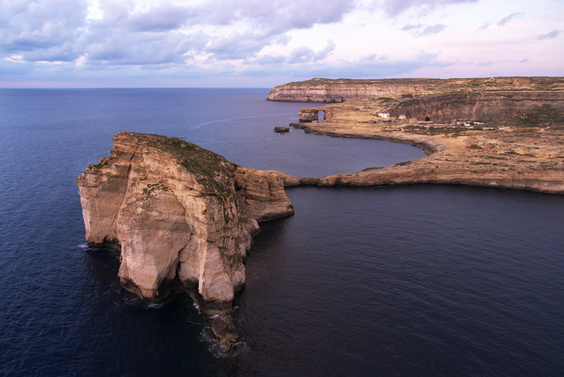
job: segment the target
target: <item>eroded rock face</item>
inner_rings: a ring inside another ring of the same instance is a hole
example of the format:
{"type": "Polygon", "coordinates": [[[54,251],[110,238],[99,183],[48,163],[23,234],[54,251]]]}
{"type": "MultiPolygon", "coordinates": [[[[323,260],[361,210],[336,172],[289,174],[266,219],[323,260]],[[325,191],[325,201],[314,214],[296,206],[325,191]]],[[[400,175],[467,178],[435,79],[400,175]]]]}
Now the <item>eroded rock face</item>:
{"type": "Polygon", "coordinates": [[[564,108],[564,91],[533,91],[522,90],[518,91],[501,91],[477,93],[473,92],[459,93],[447,93],[416,96],[392,103],[388,110],[394,118],[402,114],[410,118],[415,118],[423,120],[427,117],[434,121],[445,122],[456,120],[469,120],[492,121],[506,119],[517,118],[521,115],[544,106],[550,106],[557,113],[563,114],[564,108]]]}
{"type": "Polygon", "coordinates": [[[564,86],[564,79],[560,77],[496,77],[492,78],[446,79],[411,78],[405,79],[332,79],[318,78],[276,86],[267,96],[267,100],[283,101],[324,102],[324,103],[341,102],[356,98],[364,98],[395,97],[399,95],[416,95],[449,92],[475,92],[480,93],[485,91],[500,90],[528,90],[532,91],[545,90],[562,90],[564,86]]]}
{"type": "Polygon", "coordinates": [[[111,157],[102,159],[99,164],[92,166],[77,179],[83,212],[87,242],[92,245],[113,247],[121,250],[120,280],[124,287],[144,298],[159,299],[166,297],[176,282],[184,289],[195,289],[210,308],[223,309],[229,308],[236,292],[245,284],[244,260],[253,237],[259,230],[257,222],[293,214],[293,209],[284,191],[283,179],[275,173],[243,168],[214,153],[176,138],[123,132],[116,135],[111,157]]]}

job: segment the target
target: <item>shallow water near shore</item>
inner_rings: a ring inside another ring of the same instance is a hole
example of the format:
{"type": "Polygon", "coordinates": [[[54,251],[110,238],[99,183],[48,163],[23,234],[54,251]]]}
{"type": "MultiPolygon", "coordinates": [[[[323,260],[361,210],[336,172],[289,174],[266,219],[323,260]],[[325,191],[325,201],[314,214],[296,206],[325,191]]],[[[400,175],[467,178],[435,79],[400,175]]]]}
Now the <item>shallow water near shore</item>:
{"type": "Polygon", "coordinates": [[[564,197],[534,193],[458,186],[415,186],[360,188],[294,188],[287,190],[297,215],[263,224],[247,262],[247,285],[236,299],[234,316],[245,337],[230,354],[223,354],[211,337],[206,319],[188,298],[179,298],[161,307],[148,305],[123,291],[117,278],[119,255],[111,250],[87,248],[85,244],[80,205],[74,180],[89,164],[110,153],[112,135],[122,130],[181,136],[245,166],[279,170],[303,177],[358,171],[368,167],[387,165],[424,156],[420,150],[409,145],[370,140],[341,139],[303,134],[299,129],[281,136],[272,129],[296,121],[299,107],[311,104],[265,102],[268,89],[115,90],[0,90],[0,288],[0,375],[45,376],[76,375],[180,376],[345,375],[410,376],[482,375],[556,376],[564,367],[561,355],[564,350],[564,231],[564,197]]]}

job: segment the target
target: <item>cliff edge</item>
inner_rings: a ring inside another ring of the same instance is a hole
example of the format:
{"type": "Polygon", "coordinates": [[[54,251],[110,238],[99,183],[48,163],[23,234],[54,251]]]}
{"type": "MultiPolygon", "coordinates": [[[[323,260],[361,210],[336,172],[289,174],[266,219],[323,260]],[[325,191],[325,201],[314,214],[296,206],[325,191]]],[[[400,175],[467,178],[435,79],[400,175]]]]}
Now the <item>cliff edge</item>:
{"type": "Polygon", "coordinates": [[[115,248],[121,251],[120,281],[126,289],[144,298],[163,299],[176,287],[195,294],[209,311],[229,309],[235,294],[245,283],[244,260],[254,235],[259,231],[258,222],[293,214],[293,208],[284,191],[283,181],[279,173],[241,167],[208,150],[179,139],[155,135],[121,132],[115,136],[111,156],[88,168],[77,180],[88,244],[115,248]]]}
{"type": "Polygon", "coordinates": [[[289,83],[277,86],[268,94],[267,100],[279,101],[338,103],[357,98],[384,98],[400,96],[411,96],[446,93],[477,93],[503,91],[564,91],[564,78],[560,77],[493,77],[491,78],[465,78],[443,79],[416,78],[396,79],[337,79],[315,78],[309,80],[289,83]]]}
{"type": "Polygon", "coordinates": [[[354,98],[341,103],[328,104],[321,107],[303,107],[298,114],[299,122],[291,125],[309,133],[343,137],[382,139],[412,144],[425,150],[427,157],[382,168],[369,168],[361,172],[303,179],[299,183],[324,186],[347,185],[361,186],[372,185],[429,183],[440,184],[459,184],[527,190],[555,194],[564,194],[564,101],[563,78],[522,78],[439,80],[422,79],[390,80],[353,80],[359,87],[375,85],[372,81],[396,83],[395,92],[389,92],[386,96],[354,98]],[[402,89],[401,82],[428,83],[427,93],[414,94],[414,88],[406,87],[402,89]],[[430,91],[433,82],[435,92],[430,91]]]}

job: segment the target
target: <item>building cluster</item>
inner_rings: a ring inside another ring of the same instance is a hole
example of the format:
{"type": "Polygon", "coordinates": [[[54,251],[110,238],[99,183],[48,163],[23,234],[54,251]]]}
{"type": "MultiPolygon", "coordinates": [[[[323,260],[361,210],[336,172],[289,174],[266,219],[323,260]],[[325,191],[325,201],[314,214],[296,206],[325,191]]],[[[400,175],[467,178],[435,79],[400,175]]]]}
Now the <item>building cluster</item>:
{"type": "Polygon", "coordinates": [[[429,116],[425,117],[425,120],[419,120],[414,118],[408,119],[406,115],[400,115],[396,118],[393,118],[390,113],[379,112],[376,119],[371,120],[370,123],[405,123],[428,124],[433,124],[436,126],[444,126],[459,127],[463,126],[471,129],[477,126],[481,126],[485,124],[483,122],[473,121],[455,121],[448,123],[434,123],[429,116]]]}

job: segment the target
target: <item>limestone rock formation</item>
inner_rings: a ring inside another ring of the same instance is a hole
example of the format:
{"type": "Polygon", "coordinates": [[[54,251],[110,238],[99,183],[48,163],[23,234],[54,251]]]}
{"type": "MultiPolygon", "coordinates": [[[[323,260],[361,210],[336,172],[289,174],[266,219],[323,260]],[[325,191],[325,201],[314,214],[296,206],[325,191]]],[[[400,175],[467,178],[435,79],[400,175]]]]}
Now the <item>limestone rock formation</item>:
{"type": "Polygon", "coordinates": [[[193,291],[207,304],[207,308],[222,310],[229,308],[236,292],[242,287],[245,281],[244,260],[254,235],[259,231],[257,222],[293,214],[293,209],[284,191],[283,177],[274,172],[243,168],[210,151],[176,138],[153,135],[121,132],[114,137],[115,142],[109,158],[102,158],[99,164],[90,166],[77,180],[86,230],[86,239],[89,244],[116,248],[121,251],[120,280],[124,287],[144,298],[159,299],[166,297],[174,286],[193,291]]]}
{"type": "Polygon", "coordinates": [[[276,133],[286,133],[290,131],[290,129],[289,127],[277,126],[273,128],[276,133]]]}
{"type": "MultiPolygon", "coordinates": [[[[349,185],[354,186],[411,184],[458,184],[527,190],[553,194],[564,194],[564,90],[544,91],[516,90],[512,92],[503,91],[479,93],[464,92],[413,95],[393,98],[359,98],[315,108],[301,108],[299,115],[301,122],[290,125],[309,133],[338,137],[369,138],[408,143],[423,149],[428,155],[420,159],[379,168],[368,168],[360,172],[315,178],[301,178],[297,184],[327,186],[349,185]],[[316,119],[318,111],[325,111],[326,119],[321,123],[308,120],[316,119]],[[426,116],[433,121],[425,121],[426,116]]],[[[286,186],[295,185],[291,180],[285,180],[286,186]]]]}
{"type": "Polygon", "coordinates": [[[268,100],[279,101],[322,102],[326,103],[341,102],[356,98],[378,98],[392,97],[400,95],[416,95],[449,92],[478,92],[503,90],[507,91],[522,90],[536,91],[541,90],[564,90],[564,78],[552,77],[496,77],[494,78],[447,79],[429,79],[425,78],[407,79],[334,79],[315,78],[310,80],[285,84],[273,88],[267,97],[268,100]]]}
{"type": "Polygon", "coordinates": [[[478,93],[474,92],[458,92],[423,95],[400,99],[396,101],[390,101],[387,109],[393,118],[403,115],[410,119],[416,119],[423,120],[427,118],[437,122],[448,122],[458,120],[472,120],[484,122],[495,121],[509,121],[514,122],[532,111],[537,111],[544,106],[545,110],[552,109],[555,115],[564,113],[564,91],[547,91],[541,90],[531,91],[527,90],[505,91],[495,91],[478,93]]]}
{"type": "Polygon", "coordinates": [[[220,344],[223,349],[228,352],[233,344],[240,338],[240,333],[234,323],[232,318],[227,315],[216,315],[212,320],[211,326],[214,334],[219,341],[220,344]]]}

